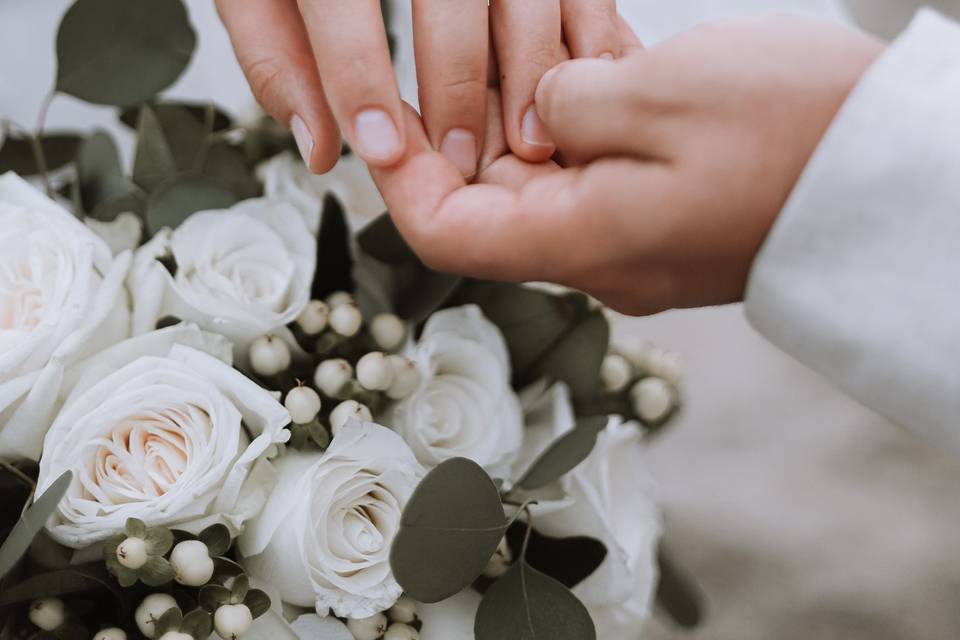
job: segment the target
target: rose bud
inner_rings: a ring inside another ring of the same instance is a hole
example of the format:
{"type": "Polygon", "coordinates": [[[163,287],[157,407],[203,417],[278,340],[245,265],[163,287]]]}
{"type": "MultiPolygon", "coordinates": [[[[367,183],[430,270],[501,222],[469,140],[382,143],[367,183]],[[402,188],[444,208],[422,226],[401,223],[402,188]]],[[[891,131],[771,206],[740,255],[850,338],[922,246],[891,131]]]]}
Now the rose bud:
{"type": "Polygon", "coordinates": [[[177,606],[176,600],[170,595],[163,593],[156,593],[146,597],[137,608],[134,615],[135,621],[141,633],[148,638],[153,639],[155,635],[155,624],[160,618],[167,611],[177,606]]]}
{"type": "Polygon", "coordinates": [[[51,597],[36,600],[31,603],[29,609],[29,618],[31,622],[42,630],[47,631],[52,631],[60,627],[65,622],[65,613],[63,601],[58,598],[51,597]]]}
{"type": "Polygon", "coordinates": [[[369,390],[376,391],[386,391],[392,385],[394,378],[394,369],[387,356],[380,352],[372,352],[363,356],[358,362],[356,368],[357,378],[360,385],[369,390]]]}
{"type": "Polygon", "coordinates": [[[377,346],[385,351],[393,351],[401,345],[406,335],[406,328],[402,320],[396,315],[389,313],[381,313],[374,317],[370,325],[370,332],[377,346]]]}
{"type": "Polygon", "coordinates": [[[315,371],[314,380],[315,385],[328,397],[336,397],[342,388],[353,379],[353,369],[349,362],[343,359],[330,359],[320,363],[315,371]]]}
{"type": "Polygon", "coordinates": [[[296,323],[306,335],[311,336],[320,334],[327,327],[331,310],[329,305],[323,301],[315,300],[311,300],[297,318],[296,323]]]}
{"type": "Polygon", "coordinates": [[[358,619],[347,619],[347,627],[353,635],[355,640],[377,640],[381,638],[386,630],[388,625],[387,617],[382,613],[377,613],[370,617],[358,619]]]}
{"type": "Polygon", "coordinates": [[[119,562],[124,567],[135,570],[140,569],[147,562],[148,556],[146,543],[143,539],[136,537],[127,537],[117,548],[116,554],[119,562]]]}
{"type": "Polygon", "coordinates": [[[215,569],[213,560],[210,556],[208,547],[201,540],[186,540],[176,545],[171,553],[170,562],[175,572],[175,581],[186,586],[198,587],[207,584],[212,577],[215,569]]]}
{"type": "Polygon", "coordinates": [[[331,412],[330,419],[331,432],[335,436],[350,418],[355,418],[363,422],[368,422],[372,421],[372,415],[370,409],[365,405],[353,400],[348,400],[341,403],[331,412]]]}
{"type": "Polygon", "coordinates": [[[321,398],[311,387],[300,386],[293,389],[288,392],[284,402],[285,406],[290,413],[292,421],[296,424],[307,424],[314,420],[320,411],[321,407],[321,398]]]}
{"type": "Polygon", "coordinates": [[[245,604],[236,604],[232,605],[225,605],[218,607],[214,615],[214,628],[217,634],[224,640],[236,640],[250,629],[253,619],[250,609],[245,604]]]}
{"type": "Polygon", "coordinates": [[[250,347],[249,356],[251,365],[255,373],[261,376],[273,376],[287,369],[291,363],[291,354],[288,345],[281,339],[271,335],[267,335],[256,339],[250,347]]]}
{"type": "Polygon", "coordinates": [[[329,323],[334,332],[345,337],[353,337],[358,333],[363,323],[363,319],[360,311],[354,304],[342,304],[333,308],[330,315],[329,323]]]}

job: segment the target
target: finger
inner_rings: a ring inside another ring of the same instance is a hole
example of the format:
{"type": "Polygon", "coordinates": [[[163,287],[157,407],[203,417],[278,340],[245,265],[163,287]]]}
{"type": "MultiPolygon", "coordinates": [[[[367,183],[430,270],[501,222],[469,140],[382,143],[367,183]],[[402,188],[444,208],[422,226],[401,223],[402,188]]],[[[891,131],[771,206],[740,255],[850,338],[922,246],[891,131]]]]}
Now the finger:
{"type": "Polygon", "coordinates": [[[617,15],[616,24],[622,55],[627,56],[644,50],[644,45],[631,26],[621,15],[617,15]]]}
{"type": "Polygon", "coordinates": [[[572,57],[577,58],[619,58],[621,54],[621,45],[616,0],[561,0],[563,32],[572,57]]]}
{"type": "Polygon", "coordinates": [[[327,171],[335,165],[340,155],[340,134],[324,95],[314,59],[295,0],[217,0],[217,8],[229,34],[239,62],[255,96],[266,112],[292,129],[302,156],[308,167],[317,172],[327,171]]]}
{"type": "Polygon", "coordinates": [[[299,0],[299,5],[314,54],[325,94],[338,124],[353,149],[370,165],[385,166],[401,158],[404,146],[401,101],[390,58],[388,43],[378,0],[299,0]]]}
{"type": "Polygon", "coordinates": [[[518,157],[530,161],[543,161],[550,157],[555,149],[554,141],[538,117],[534,104],[534,95],[537,84],[545,72],[563,60],[561,17],[559,0],[491,0],[491,20],[493,37],[499,62],[505,131],[510,148],[518,157]]]}
{"type": "Polygon", "coordinates": [[[468,178],[476,175],[479,154],[482,150],[486,111],[487,68],[489,53],[488,10],[486,0],[413,0],[414,39],[420,95],[420,105],[428,136],[435,149],[439,150],[468,178]]]}

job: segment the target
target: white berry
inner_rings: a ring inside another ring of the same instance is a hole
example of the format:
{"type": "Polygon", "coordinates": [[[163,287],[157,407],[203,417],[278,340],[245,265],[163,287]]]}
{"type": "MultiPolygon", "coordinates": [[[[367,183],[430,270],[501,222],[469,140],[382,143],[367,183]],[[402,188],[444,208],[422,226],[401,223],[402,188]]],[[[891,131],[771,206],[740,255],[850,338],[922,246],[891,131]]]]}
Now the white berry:
{"type": "Polygon", "coordinates": [[[417,608],[416,603],[410,596],[403,594],[397,601],[391,609],[387,613],[388,618],[393,622],[408,624],[414,622],[417,618],[417,608]]]}
{"type": "Polygon", "coordinates": [[[377,640],[382,637],[388,626],[388,621],[386,616],[381,612],[367,618],[357,619],[348,619],[347,624],[348,630],[352,633],[355,640],[377,640]]]}
{"type": "Polygon", "coordinates": [[[609,354],[603,359],[600,371],[600,376],[605,389],[609,392],[614,393],[618,393],[624,390],[629,383],[634,374],[632,365],[626,358],[618,354],[609,354]]]}
{"type": "Polygon", "coordinates": [[[137,537],[127,537],[117,548],[116,554],[119,562],[124,567],[135,570],[139,569],[145,565],[148,558],[147,546],[145,541],[141,538],[137,537]]]}
{"type": "Polygon", "coordinates": [[[311,300],[306,306],[299,316],[296,321],[298,325],[306,335],[312,336],[322,333],[327,326],[331,310],[329,305],[325,302],[317,300],[311,300]]]}
{"type": "Polygon", "coordinates": [[[356,368],[357,379],[361,386],[371,391],[386,391],[392,385],[394,378],[394,369],[386,354],[379,352],[372,352],[363,356],[358,362],[356,368]]]}
{"type": "Polygon", "coordinates": [[[292,421],[296,424],[307,424],[313,421],[321,410],[321,400],[319,395],[311,387],[300,386],[290,390],[287,394],[284,403],[291,416],[292,421]]]}
{"type": "Polygon", "coordinates": [[[127,640],[127,636],[126,632],[119,628],[115,627],[103,629],[94,636],[93,640],[127,640]]]}
{"type": "Polygon", "coordinates": [[[214,614],[214,628],[217,634],[224,640],[236,640],[250,629],[253,619],[250,609],[245,604],[236,604],[232,605],[224,605],[219,607],[214,614]]]}
{"type": "Polygon", "coordinates": [[[505,574],[510,568],[513,559],[511,550],[505,538],[503,538],[497,548],[484,570],[483,575],[489,578],[498,578],[505,574]]]}
{"type": "Polygon", "coordinates": [[[421,375],[415,363],[405,357],[398,355],[390,355],[389,360],[393,370],[393,382],[386,392],[387,396],[394,400],[400,400],[409,396],[420,386],[421,380],[421,375]]]}
{"type": "Polygon", "coordinates": [[[637,416],[642,420],[649,423],[656,423],[663,419],[675,408],[676,402],[675,391],[671,384],[662,378],[654,377],[648,377],[639,381],[631,390],[632,406],[637,416]]]}
{"type": "Polygon", "coordinates": [[[376,345],[381,349],[388,351],[393,351],[401,345],[406,335],[406,328],[402,320],[396,315],[389,313],[381,313],[374,317],[370,325],[370,332],[376,345]]]}
{"type": "Polygon", "coordinates": [[[198,587],[207,584],[213,576],[214,570],[214,563],[209,554],[209,550],[205,543],[199,540],[186,540],[176,545],[171,553],[170,561],[175,573],[175,580],[179,583],[187,586],[198,587]]]}
{"type": "Polygon", "coordinates": [[[58,598],[52,597],[39,599],[32,602],[29,608],[29,618],[32,623],[41,629],[47,631],[53,631],[62,625],[65,620],[64,602],[58,598]]]}
{"type": "Polygon", "coordinates": [[[338,291],[330,294],[326,299],[327,305],[332,309],[346,304],[355,305],[355,299],[351,294],[343,291],[338,291]]]}
{"type": "Polygon", "coordinates": [[[404,623],[395,623],[390,625],[382,639],[385,640],[419,640],[420,636],[416,629],[404,623]]]}
{"type": "Polygon", "coordinates": [[[153,639],[155,635],[155,624],[165,612],[177,606],[176,600],[170,595],[162,593],[156,593],[146,597],[137,608],[134,615],[135,621],[141,633],[148,638],[153,639]]]}
{"type": "Polygon", "coordinates": [[[329,321],[330,327],[338,334],[345,337],[353,337],[358,333],[362,325],[363,319],[361,313],[357,307],[352,304],[342,304],[333,308],[329,321]]]}
{"type": "Polygon", "coordinates": [[[291,353],[287,344],[281,339],[275,336],[268,335],[257,338],[250,347],[249,354],[251,365],[255,373],[262,376],[273,376],[287,369],[291,363],[291,353]]]}
{"type": "Polygon", "coordinates": [[[369,408],[363,404],[353,400],[346,400],[338,405],[331,413],[330,418],[330,424],[333,435],[336,436],[350,418],[355,418],[363,422],[368,422],[372,421],[372,415],[369,408]]]}
{"type": "Polygon", "coordinates": [[[350,363],[343,359],[331,359],[321,362],[318,366],[314,375],[314,383],[327,397],[336,397],[342,388],[353,379],[353,368],[350,363]]]}
{"type": "Polygon", "coordinates": [[[162,635],[159,640],[196,640],[193,636],[187,633],[178,631],[169,631],[162,635]]]}

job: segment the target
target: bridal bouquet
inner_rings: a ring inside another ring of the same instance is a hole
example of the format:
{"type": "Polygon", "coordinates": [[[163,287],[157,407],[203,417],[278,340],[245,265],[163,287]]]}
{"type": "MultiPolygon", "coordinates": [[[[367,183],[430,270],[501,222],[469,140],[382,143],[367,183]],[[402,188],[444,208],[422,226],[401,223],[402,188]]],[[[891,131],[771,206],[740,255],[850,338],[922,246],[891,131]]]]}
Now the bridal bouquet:
{"type": "Polygon", "coordinates": [[[208,637],[342,640],[639,638],[659,585],[660,603],[683,625],[699,616],[689,586],[660,552],[661,523],[644,466],[644,446],[679,410],[677,357],[651,346],[623,356],[611,348],[605,312],[580,293],[464,279],[429,270],[411,252],[385,214],[363,168],[348,150],[332,176],[311,176],[293,154],[293,141],[284,129],[266,118],[240,123],[212,105],[173,102],[158,96],[187,66],[197,40],[180,0],[76,0],[59,25],[57,83],[32,130],[4,120],[0,171],[0,638],[203,640],[208,637]],[[108,133],[45,132],[48,101],[60,93],[113,108],[137,138],[129,171],[108,133]]]}

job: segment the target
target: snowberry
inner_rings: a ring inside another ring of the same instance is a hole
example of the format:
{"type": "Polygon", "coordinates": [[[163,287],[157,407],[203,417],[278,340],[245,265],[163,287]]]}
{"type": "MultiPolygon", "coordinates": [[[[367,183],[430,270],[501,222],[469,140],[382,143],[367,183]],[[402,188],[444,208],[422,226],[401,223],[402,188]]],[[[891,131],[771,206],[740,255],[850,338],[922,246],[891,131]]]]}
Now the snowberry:
{"type": "Polygon", "coordinates": [[[333,308],[330,315],[329,323],[331,328],[338,334],[345,337],[353,337],[358,333],[362,325],[363,319],[360,311],[354,304],[342,304],[333,308]]]}
{"type": "Polygon", "coordinates": [[[273,376],[287,369],[291,363],[291,353],[287,344],[280,338],[267,334],[256,339],[251,346],[249,352],[250,363],[255,373],[262,376],[273,376]]]}
{"type": "Polygon", "coordinates": [[[51,597],[36,600],[32,602],[29,608],[29,618],[32,623],[44,631],[52,631],[63,625],[65,618],[64,602],[58,598],[51,597]]]}
{"type": "Polygon", "coordinates": [[[177,606],[176,600],[170,595],[162,593],[156,593],[146,597],[137,608],[134,615],[135,621],[141,633],[148,638],[153,639],[155,635],[155,624],[165,612],[177,606]]]}
{"type": "Polygon", "coordinates": [[[174,569],[176,582],[187,586],[198,587],[207,584],[214,574],[214,563],[209,554],[209,550],[205,543],[199,540],[186,540],[176,545],[171,553],[170,562],[174,569]]]}
{"type": "Polygon", "coordinates": [[[358,362],[356,368],[357,379],[361,386],[371,391],[385,391],[390,388],[394,380],[394,369],[386,354],[379,352],[372,352],[363,356],[358,362]]]}
{"type": "Polygon", "coordinates": [[[338,405],[331,413],[330,418],[330,424],[333,435],[336,436],[339,431],[346,423],[351,418],[355,418],[366,423],[372,421],[372,415],[370,409],[365,405],[353,400],[346,400],[338,405]]]}
{"type": "Polygon", "coordinates": [[[355,305],[355,299],[351,294],[343,291],[338,291],[330,294],[326,299],[326,304],[332,309],[347,304],[355,305]]]}
{"type": "Polygon", "coordinates": [[[370,325],[370,332],[376,345],[381,349],[388,351],[392,351],[401,345],[406,335],[406,328],[402,320],[396,315],[389,313],[381,313],[374,317],[370,325]]]}
{"type": "Polygon", "coordinates": [[[103,629],[94,636],[93,640],[127,640],[127,634],[122,629],[115,627],[103,629]]]}
{"type": "Polygon", "coordinates": [[[654,377],[648,377],[639,381],[630,391],[633,409],[638,417],[645,422],[652,423],[658,422],[663,419],[675,408],[676,400],[674,390],[671,384],[662,378],[654,377]]]}
{"type": "Polygon", "coordinates": [[[388,625],[387,617],[381,612],[369,617],[360,619],[347,619],[347,626],[355,640],[377,640],[381,638],[386,630],[388,625]]]}
{"type": "Polygon", "coordinates": [[[419,640],[420,637],[415,628],[403,623],[395,623],[390,625],[382,639],[385,640],[419,640]]]}
{"type": "Polygon", "coordinates": [[[603,359],[600,371],[600,375],[605,389],[612,393],[618,393],[624,390],[633,376],[633,370],[629,361],[624,357],[618,354],[609,354],[603,359]]]}
{"type": "Polygon", "coordinates": [[[325,302],[318,300],[311,300],[306,306],[299,316],[296,321],[305,334],[312,336],[319,334],[327,327],[331,310],[329,305],[325,302]]]}
{"type": "Polygon", "coordinates": [[[414,622],[417,617],[417,608],[416,603],[409,595],[401,595],[395,604],[387,613],[388,618],[393,622],[407,624],[414,622]]]}
{"type": "Polygon", "coordinates": [[[240,636],[248,631],[252,624],[253,618],[250,610],[245,604],[236,604],[232,605],[224,605],[219,607],[214,614],[214,628],[217,634],[224,640],[237,640],[240,636]]]}
{"type": "Polygon", "coordinates": [[[386,392],[388,397],[395,400],[400,400],[412,394],[419,386],[421,382],[421,375],[415,364],[408,358],[398,355],[390,355],[389,360],[393,370],[393,382],[386,392]]]}
{"type": "Polygon", "coordinates": [[[315,371],[314,380],[315,385],[328,397],[335,397],[343,387],[345,385],[353,379],[353,369],[349,362],[343,359],[330,359],[320,363],[315,371]]]}
{"type": "Polygon", "coordinates": [[[167,632],[160,637],[159,640],[196,640],[192,635],[184,632],[171,630],[167,632]]]}
{"type": "Polygon", "coordinates": [[[145,541],[141,538],[137,537],[127,537],[117,548],[116,553],[119,563],[123,566],[130,569],[137,570],[144,566],[148,558],[147,546],[145,541]]]}
{"type": "Polygon", "coordinates": [[[311,387],[299,386],[289,391],[285,399],[284,403],[291,416],[292,421],[296,424],[307,424],[314,420],[318,414],[321,408],[321,400],[319,395],[311,387]]]}

